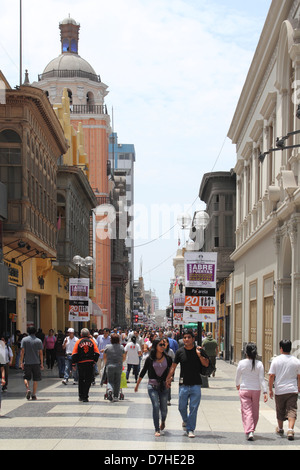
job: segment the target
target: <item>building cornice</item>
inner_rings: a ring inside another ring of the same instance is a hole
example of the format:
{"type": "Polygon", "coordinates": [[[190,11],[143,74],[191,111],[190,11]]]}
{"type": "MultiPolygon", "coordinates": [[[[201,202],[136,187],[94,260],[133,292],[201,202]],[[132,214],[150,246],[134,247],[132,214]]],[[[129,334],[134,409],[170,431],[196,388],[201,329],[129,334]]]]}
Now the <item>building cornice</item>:
{"type": "Polygon", "coordinates": [[[33,105],[41,117],[47,130],[51,135],[56,144],[59,154],[65,154],[69,147],[62,128],[57,116],[52,107],[45,93],[40,89],[29,86],[22,86],[15,90],[7,90],[6,95],[6,105],[12,105],[19,102],[24,105],[26,103],[33,105]]]}
{"type": "Polygon", "coordinates": [[[235,262],[244,255],[254,246],[256,245],[263,239],[272,232],[276,230],[285,221],[292,217],[295,212],[299,207],[300,203],[300,187],[294,193],[293,197],[286,199],[285,203],[280,206],[277,210],[270,214],[269,218],[254,232],[246,239],[244,243],[239,246],[231,255],[231,260],[235,262]]]}
{"type": "Polygon", "coordinates": [[[257,101],[257,94],[265,76],[269,74],[273,66],[272,55],[274,59],[274,52],[277,48],[278,40],[282,24],[289,16],[290,11],[294,5],[294,0],[273,0],[252,62],[233,118],[228,134],[228,136],[236,145],[240,140],[240,136],[247,120],[251,117],[251,110],[253,107],[253,103],[257,101]]]}
{"type": "MultiPolygon", "coordinates": [[[[58,166],[58,175],[61,174],[67,174],[72,175],[75,177],[82,188],[83,192],[88,196],[92,207],[95,208],[97,205],[97,199],[91,187],[88,179],[80,167],[64,165],[62,166],[58,166]]],[[[58,182],[57,186],[57,190],[58,190],[65,189],[60,187],[58,182]]]]}

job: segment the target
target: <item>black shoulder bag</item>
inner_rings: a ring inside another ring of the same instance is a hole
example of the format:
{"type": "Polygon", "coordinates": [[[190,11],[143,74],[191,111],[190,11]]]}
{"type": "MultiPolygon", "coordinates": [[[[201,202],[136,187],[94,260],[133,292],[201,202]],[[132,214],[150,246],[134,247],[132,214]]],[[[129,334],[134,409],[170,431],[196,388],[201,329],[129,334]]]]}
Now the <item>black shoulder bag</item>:
{"type": "Polygon", "coordinates": [[[210,360],[209,357],[206,352],[202,349],[201,350],[201,356],[209,360],[209,365],[206,367],[203,366],[201,362],[201,375],[208,377],[209,376],[213,373],[215,369],[210,360]]]}

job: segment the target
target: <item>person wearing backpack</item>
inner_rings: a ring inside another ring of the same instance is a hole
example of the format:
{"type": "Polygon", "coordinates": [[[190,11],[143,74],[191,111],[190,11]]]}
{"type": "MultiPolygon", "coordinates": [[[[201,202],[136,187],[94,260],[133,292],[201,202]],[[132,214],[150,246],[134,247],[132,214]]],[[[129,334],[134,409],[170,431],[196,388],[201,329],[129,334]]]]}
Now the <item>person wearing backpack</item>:
{"type": "Polygon", "coordinates": [[[202,345],[209,358],[214,369],[211,376],[215,377],[216,369],[216,360],[218,353],[218,345],[217,341],[213,338],[213,336],[211,332],[210,331],[207,335],[206,339],[203,341],[202,345]]]}

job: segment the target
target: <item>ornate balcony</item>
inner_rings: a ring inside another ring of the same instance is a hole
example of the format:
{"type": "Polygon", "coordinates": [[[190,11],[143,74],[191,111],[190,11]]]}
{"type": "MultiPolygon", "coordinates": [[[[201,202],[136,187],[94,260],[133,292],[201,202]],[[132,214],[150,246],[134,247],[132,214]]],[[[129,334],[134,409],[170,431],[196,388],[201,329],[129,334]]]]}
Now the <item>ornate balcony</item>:
{"type": "Polygon", "coordinates": [[[85,71],[79,70],[52,70],[45,73],[39,75],[38,78],[39,81],[54,77],[61,78],[84,78],[100,83],[101,79],[99,75],[96,75],[85,71]]]}
{"type": "Polygon", "coordinates": [[[72,105],[70,106],[71,114],[89,114],[106,115],[108,114],[106,105],[93,105],[87,104],[89,105],[72,105]]]}

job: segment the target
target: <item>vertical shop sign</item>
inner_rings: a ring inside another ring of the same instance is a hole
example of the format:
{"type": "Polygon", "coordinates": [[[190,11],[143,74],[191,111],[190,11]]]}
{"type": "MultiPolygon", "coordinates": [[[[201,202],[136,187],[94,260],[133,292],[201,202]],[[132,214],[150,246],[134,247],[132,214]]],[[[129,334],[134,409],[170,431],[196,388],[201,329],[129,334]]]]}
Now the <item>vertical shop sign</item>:
{"type": "Polygon", "coordinates": [[[174,294],[173,303],[173,324],[176,328],[179,326],[184,324],[183,317],[184,308],[185,302],[185,295],[180,293],[181,294],[174,294]]]}

